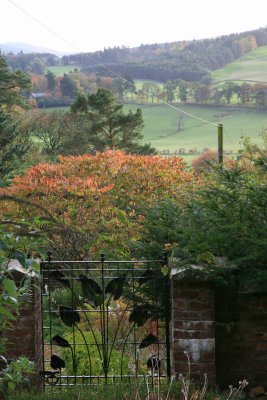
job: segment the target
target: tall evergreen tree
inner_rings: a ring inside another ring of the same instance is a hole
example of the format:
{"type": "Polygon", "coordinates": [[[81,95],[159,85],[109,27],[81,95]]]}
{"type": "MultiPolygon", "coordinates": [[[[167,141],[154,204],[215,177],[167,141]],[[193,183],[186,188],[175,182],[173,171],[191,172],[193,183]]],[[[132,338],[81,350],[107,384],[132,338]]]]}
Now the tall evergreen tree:
{"type": "Polygon", "coordinates": [[[29,138],[25,135],[21,134],[19,127],[19,123],[8,113],[4,111],[0,108],[0,185],[2,186],[7,184],[10,178],[11,178],[20,170],[23,163],[23,159],[25,155],[26,155],[30,148],[30,142],[29,138]]]}
{"type": "Polygon", "coordinates": [[[26,103],[22,93],[23,90],[29,88],[31,84],[29,77],[21,71],[11,72],[8,67],[4,58],[0,53],[0,186],[6,185],[10,179],[20,170],[23,163],[23,159],[30,147],[30,142],[29,137],[20,132],[18,118],[12,115],[12,109],[16,106],[25,107],[26,103]]]}
{"type": "Polygon", "coordinates": [[[101,88],[99,88],[96,94],[90,94],[86,97],[82,95],[79,95],[71,107],[71,112],[86,115],[90,123],[89,138],[90,143],[94,146],[95,150],[103,150],[106,148],[119,148],[131,152],[137,152],[149,154],[156,152],[148,145],[142,147],[141,140],[144,138],[141,132],[144,125],[142,111],[138,108],[136,112],[129,111],[127,114],[123,112],[123,105],[116,104],[113,94],[108,90],[101,88]]]}
{"type": "Polygon", "coordinates": [[[60,88],[63,96],[74,98],[76,93],[76,87],[75,83],[71,78],[69,75],[65,74],[64,75],[61,81],[60,82],[60,88]]]}
{"type": "Polygon", "coordinates": [[[22,91],[29,88],[31,86],[31,82],[29,76],[23,72],[19,71],[13,72],[10,71],[6,62],[4,58],[0,52],[0,107],[4,105],[4,103],[7,107],[11,107],[16,104],[18,105],[25,106],[25,102],[22,96],[22,91]]]}
{"type": "Polygon", "coordinates": [[[52,92],[55,90],[56,84],[55,76],[52,71],[48,70],[46,76],[45,74],[47,81],[48,89],[51,93],[52,92]]]}

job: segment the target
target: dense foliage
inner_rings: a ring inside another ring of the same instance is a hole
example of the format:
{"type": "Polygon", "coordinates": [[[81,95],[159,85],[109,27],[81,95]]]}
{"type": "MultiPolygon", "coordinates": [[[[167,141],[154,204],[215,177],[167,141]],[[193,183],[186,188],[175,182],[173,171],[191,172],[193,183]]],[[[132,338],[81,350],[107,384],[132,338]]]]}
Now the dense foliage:
{"type": "Polygon", "coordinates": [[[18,104],[20,105],[24,105],[22,94],[22,90],[29,88],[31,84],[30,78],[24,73],[20,71],[12,72],[9,69],[7,63],[3,57],[0,52],[0,104],[1,108],[4,104],[8,107],[18,104]]]}
{"type": "MultiPolygon", "coordinates": [[[[0,328],[1,334],[14,329],[14,325],[20,311],[20,307],[28,301],[31,296],[31,288],[33,283],[33,279],[39,278],[39,265],[37,257],[40,257],[46,240],[37,231],[32,231],[32,225],[23,220],[19,221],[12,221],[1,218],[0,225],[0,328]]],[[[34,371],[33,363],[23,356],[16,360],[9,362],[5,356],[7,341],[6,334],[0,335],[0,363],[1,367],[0,382],[0,397],[7,398],[9,392],[14,390],[21,383],[29,382],[29,377],[34,371]]],[[[35,226],[37,229],[38,223],[37,218],[35,226]]]]}
{"type": "Polygon", "coordinates": [[[20,120],[17,115],[16,118],[9,113],[3,111],[0,106],[0,186],[5,185],[14,175],[20,171],[24,160],[31,147],[31,142],[29,137],[21,128],[20,120]]]}
{"type": "Polygon", "coordinates": [[[27,103],[23,95],[25,90],[30,87],[30,78],[24,73],[20,71],[12,72],[9,69],[5,60],[0,53],[0,186],[6,185],[10,179],[21,170],[26,154],[28,153],[31,147],[31,142],[29,136],[22,126],[22,112],[23,108],[27,107],[27,103]]]}
{"type": "Polygon", "coordinates": [[[71,113],[85,116],[84,121],[90,123],[88,135],[90,136],[90,142],[91,148],[101,151],[107,148],[116,148],[123,149],[128,152],[141,153],[153,153],[154,151],[149,145],[145,146],[140,145],[140,142],[143,137],[141,131],[144,125],[142,112],[139,108],[134,114],[130,109],[127,114],[123,112],[123,106],[116,103],[115,99],[112,93],[108,90],[101,88],[94,94],[89,94],[88,96],[78,95],[77,99],[71,106],[71,113]]]}
{"type": "MultiPolygon", "coordinates": [[[[3,194],[14,195],[24,199],[28,199],[48,210],[57,226],[51,234],[51,244],[59,257],[68,257],[82,259],[99,252],[110,253],[114,256],[125,257],[129,256],[129,242],[137,240],[141,234],[140,223],[144,217],[140,209],[143,204],[149,207],[155,202],[169,195],[182,200],[183,195],[191,190],[194,185],[193,175],[185,170],[185,163],[179,158],[162,158],[158,156],[146,156],[130,155],[120,151],[109,150],[92,156],[88,155],[75,157],[60,157],[59,164],[43,164],[29,169],[23,177],[17,177],[13,180],[13,184],[10,188],[1,190],[3,194]]],[[[13,213],[19,210],[11,205],[5,204],[6,209],[13,213]]],[[[23,210],[23,215],[32,216],[32,210],[30,206],[27,211],[23,210]]]]}
{"type": "Polygon", "coordinates": [[[199,81],[209,75],[210,71],[218,69],[242,56],[244,54],[260,46],[267,44],[267,31],[265,27],[258,30],[223,36],[213,39],[197,40],[186,42],[178,42],[148,45],[141,45],[140,47],[132,49],[126,48],[119,48],[107,49],[93,53],[76,54],[63,57],[64,63],[75,63],[81,65],[84,70],[105,75],[109,74],[108,69],[112,69],[117,74],[127,73],[131,75],[136,79],[150,79],[164,82],[178,78],[187,81],[199,81]],[[105,69],[99,65],[96,67],[96,61],[100,64],[105,64],[109,68],[105,69]]]}
{"type": "Polygon", "coordinates": [[[143,239],[135,245],[138,255],[142,252],[149,257],[157,257],[163,246],[168,250],[174,261],[183,266],[197,264],[211,266],[221,262],[226,266],[244,271],[249,281],[242,280],[247,289],[260,281],[262,286],[262,290],[266,290],[267,284],[267,277],[265,272],[267,260],[267,196],[266,149],[260,150],[257,146],[253,146],[246,142],[239,161],[233,161],[224,167],[213,164],[213,168],[206,173],[204,187],[192,194],[185,207],[181,207],[173,198],[165,199],[146,211],[143,239]],[[259,274],[256,274],[255,269],[259,269],[259,274]]]}

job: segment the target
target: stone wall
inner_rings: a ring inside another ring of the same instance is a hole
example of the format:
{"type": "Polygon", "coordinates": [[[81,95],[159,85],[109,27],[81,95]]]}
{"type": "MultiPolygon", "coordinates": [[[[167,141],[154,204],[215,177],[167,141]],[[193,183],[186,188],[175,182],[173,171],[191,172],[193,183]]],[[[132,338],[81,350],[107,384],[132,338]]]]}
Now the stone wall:
{"type": "Polygon", "coordinates": [[[175,374],[188,372],[184,350],[190,353],[192,377],[198,381],[203,381],[203,374],[207,373],[209,383],[217,383],[222,390],[230,385],[237,386],[240,380],[245,379],[249,381],[250,387],[261,385],[267,390],[267,294],[241,293],[236,286],[221,288],[217,290],[206,283],[192,279],[188,280],[178,274],[172,276],[172,349],[173,353],[172,368],[175,374]]]}
{"type": "Polygon", "coordinates": [[[215,383],[216,379],[215,372],[215,346],[214,323],[214,306],[213,291],[207,284],[201,283],[195,283],[173,279],[172,284],[172,355],[173,369],[176,374],[188,373],[187,355],[183,352],[187,351],[190,358],[190,365],[191,375],[194,380],[200,381],[204,380],[204,374],[207,374],[210,383],[215,383]]]}
{"type": "Polygon", "coordinates": [[[251,386],[263,385],[267,391],[267,295],[262,294],[244,293],[240,293],[236,288],[232,287],[227,290],[221,290],[215,294],[216,323],[215,326],[216,348],[216,367],[219,384],[224,387],[230,384],[236,384],[241,379],[246,378],[249,382],[251,386]]]}
{"type": "Polygon", "coordinates": [[[31,295],[27,300],[20,308],[20,314],[14,324],[14,328],[10,331],[5,332],[5,336],[8,340],[6,348],[5,357],[9,360],[15,359],[21,356],[24,356],[35,363],[35,369],[37,373],[33,375],[33,379],[35,387],[42,390],[43,384],[42,379],[38,372],[43,370],[43,355],[42,332],[42,319],[41,296],[41,292],[37,281],[35,283],[32,288],[31,295]]]}

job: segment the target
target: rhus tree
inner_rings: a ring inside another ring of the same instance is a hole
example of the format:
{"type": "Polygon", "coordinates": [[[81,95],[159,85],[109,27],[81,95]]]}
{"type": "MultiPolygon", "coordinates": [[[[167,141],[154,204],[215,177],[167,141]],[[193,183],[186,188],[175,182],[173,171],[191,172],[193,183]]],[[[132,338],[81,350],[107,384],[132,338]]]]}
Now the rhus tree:
{"type": "MultiPolygon", "coordinates": [[[[12,187],[2,191],[3,194],[15,195],[23,199],[29,199],[34,203],[49,211],[60,227],[49,234],[54,236],[50,243],[58,257],[64,257],[80,259],[87,258],[94,254],[102,252],[119,257],[130,257],[130,243],[139,239],[142,234],[141,222],[143,218],[143,206],[150,207],[157,201],[161,201],[167,196],[171,196],[183,204],[188,193],[193,190],[194,181],[192,174],[186,171],[184,162],[179,158],[162,158],[158,156],[144,156],[130,155],[118,150],[108,150],[93,156],[87,155],[76,157],[61,157],[58,164],[44,164],[30,168],[24,176],[15,178],[12,187]]],[[[5,209],[11,212],[29,216],[33,214],[31,207],[21,209],[5,203],[1,213],[5,209]]]]}

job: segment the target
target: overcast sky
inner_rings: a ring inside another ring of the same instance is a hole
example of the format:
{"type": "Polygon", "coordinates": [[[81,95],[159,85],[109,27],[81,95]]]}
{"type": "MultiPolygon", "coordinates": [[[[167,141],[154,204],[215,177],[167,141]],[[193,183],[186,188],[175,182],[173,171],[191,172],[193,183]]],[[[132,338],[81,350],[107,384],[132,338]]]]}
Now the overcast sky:
{"type": "Polygon", "coordinates": [[[79,51],[90,51],[101,50],[108,47],[121,46],[134,47],[142,44],[167,42],[217,37],[221,35],[241,32],[267,26],[267,0],[255,0],[251,1],[239,0],[127,0],[0,0],[1,21],[0,26],[0,44],[8,42],[22,42],[73,53],[79,51]]]}

